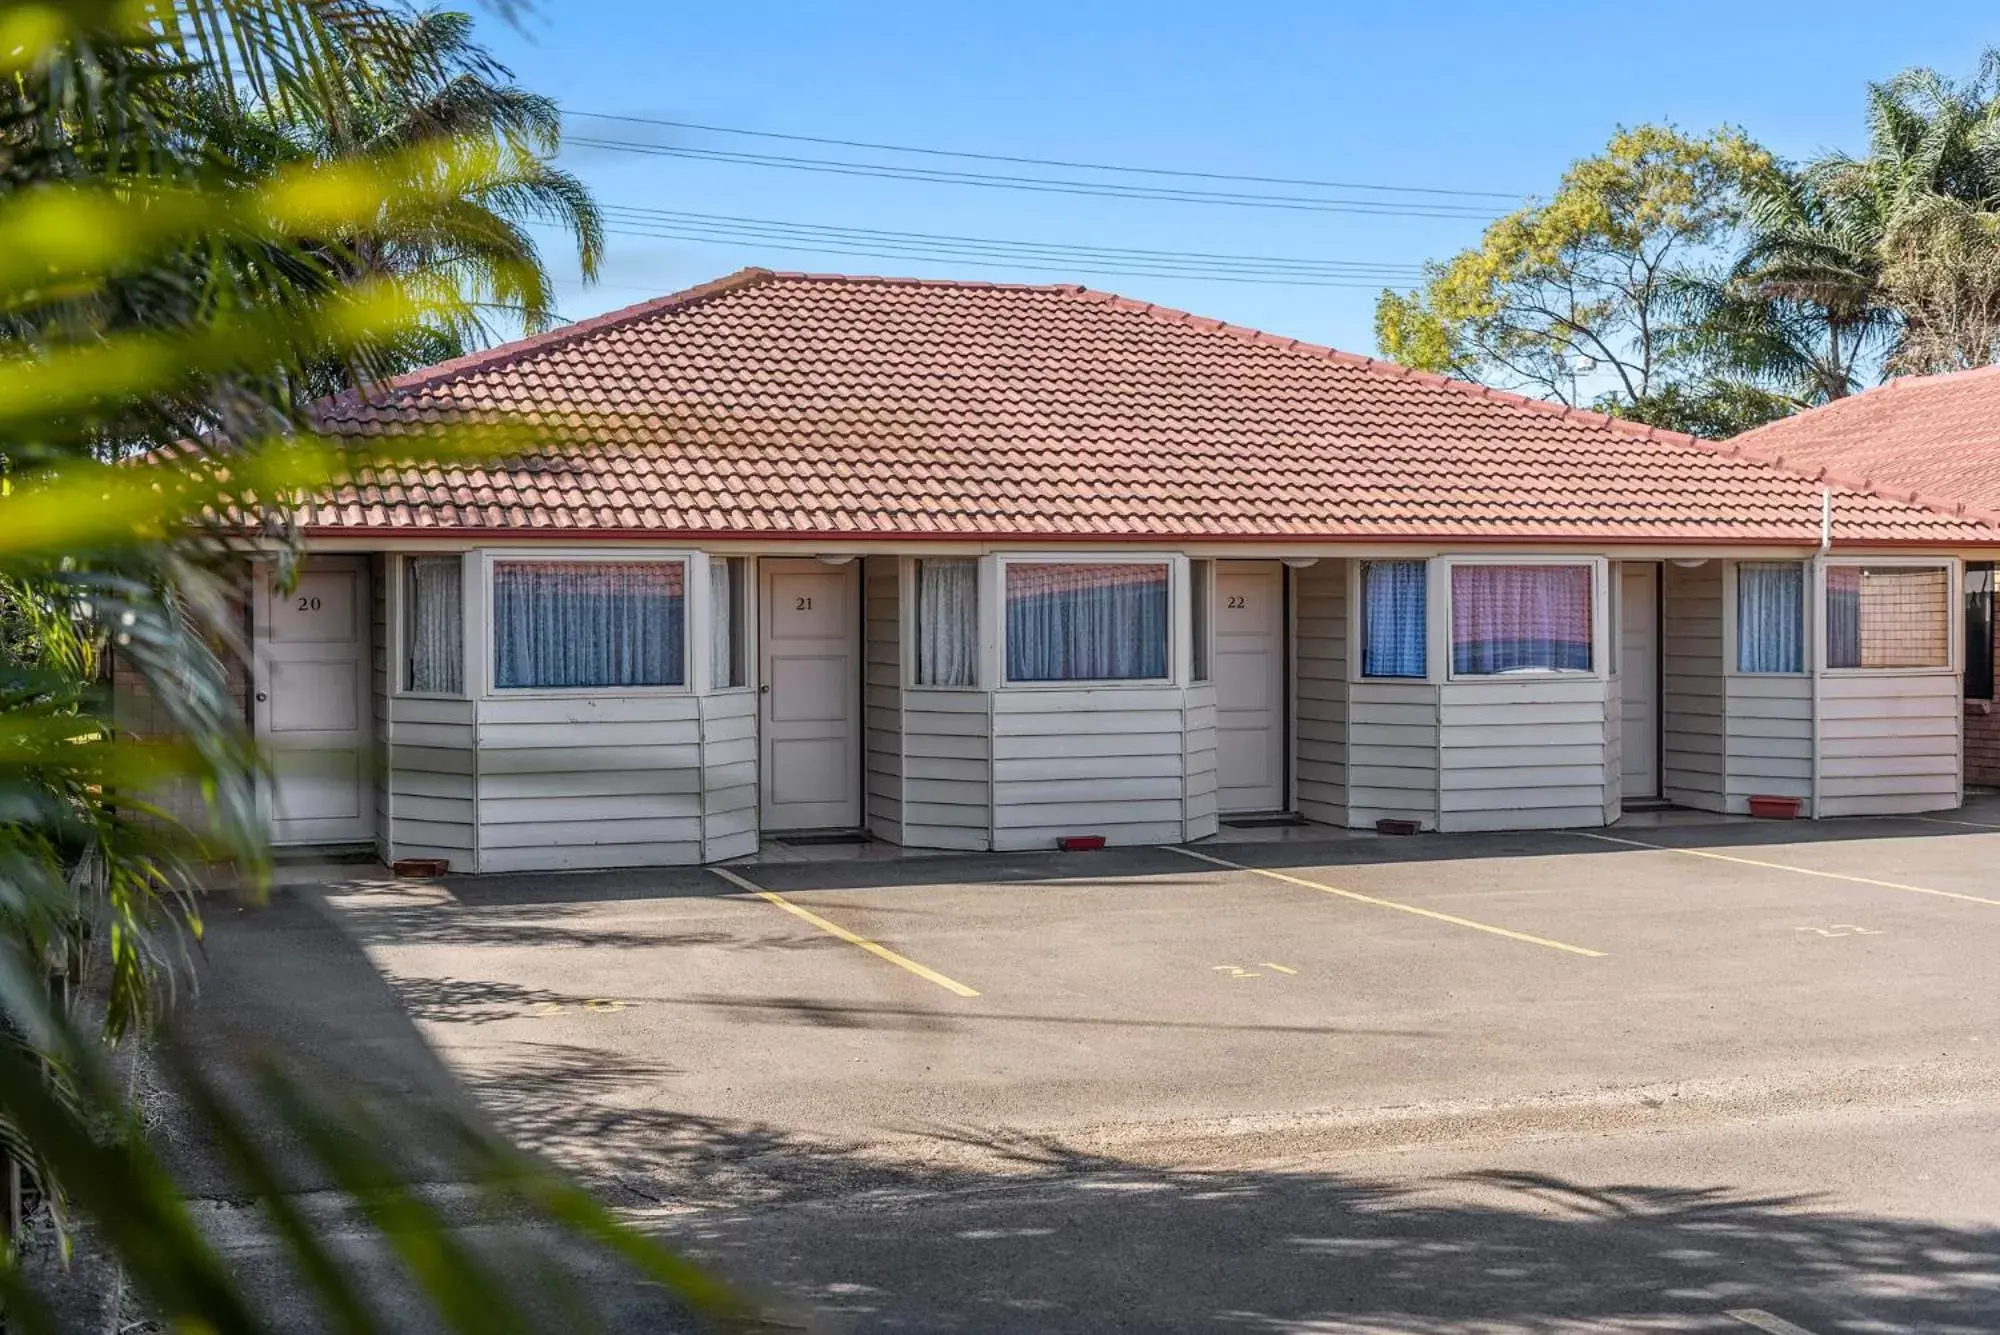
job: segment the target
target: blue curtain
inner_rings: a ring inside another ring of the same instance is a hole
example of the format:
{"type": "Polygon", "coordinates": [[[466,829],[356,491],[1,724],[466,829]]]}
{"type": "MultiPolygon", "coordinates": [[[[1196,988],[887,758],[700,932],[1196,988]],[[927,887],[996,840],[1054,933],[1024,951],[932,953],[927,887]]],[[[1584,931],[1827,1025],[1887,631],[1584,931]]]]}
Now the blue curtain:
{"type": "Polygon", "coordinates": [[[493,584],[493,631],[495,639],[495,687],[505,689],[684,685],[685,681],[685,621],[684,564],[679,562],[507,562],[495,565],[493,584]]]}
{"type": "Polygon", "coordinates": [[[1798,562],[1745,562],[1737,566],[1737,669],[1742,672],[1769,673],[1799,673],[1804,671],[1804,569],[1798,562]]]}
{"type": "Polygon", "coordinates": [[[1863,574],[1861,568],[1850,566],[1829,566],[1826,571],[1827,664],[1829,668],[1858,668],[1862,666],[1861,639],[1861,597],[1863,574]]]}
{"type": "Polygon", "coordinates": [[[1373,678],[1423,678],[1426,674],[1427,586],[1427,561],[1365,562],[1362,567],[1362,590],[1363,676],[1373,678]]]}
{"type": "Polygon", "coordinates": [[[1167,567],[1141,564],[1010,563],[1006,568],[1006,618],[1007,678],[1018,682],[1158,679],[1166,677],[1169,613],[1167,567]]]}

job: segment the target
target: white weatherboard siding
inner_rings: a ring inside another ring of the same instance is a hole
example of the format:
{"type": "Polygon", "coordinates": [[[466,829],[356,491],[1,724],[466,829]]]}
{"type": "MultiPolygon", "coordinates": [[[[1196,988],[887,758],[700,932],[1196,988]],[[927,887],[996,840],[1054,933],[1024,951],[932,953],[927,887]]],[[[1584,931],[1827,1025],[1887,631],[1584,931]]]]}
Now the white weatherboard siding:
{"type": "Polygon", "coordinates": [[[1602,824],[1612,824],[1622,815],[1624,760],[1623,756],[1624,708],[1622,698],[1622,682],[1614,679],[1609,685],[1610,695],[1604,718],[1605,738],[1604,752],[1605,782],[1601,814],[1602,824]]]}
{"type": "Polygon", "coordinates": [[[759,843],[758,743],[757,739],[758,697],[753,689],[734,689],[698,698],[701,717],[702,861],[712,862],[756,853],[759,843]]]}
{"type": "Polygon", "coordinates": [[[478,838],[480,870],[488,872],[698,863],[702,860],[703,750],[702,700],[687,694],[631,695],[598,694],[557,697],[494,698],[479,702],[478,838]]]}
{"type": "Polygon", "coordinates": [[[375,813],[375,846],[377,859],[385,863],[393,860],[390,820],[389,751],[391,734],[389,705],[391,673],[387,612],[387,557],[376,553],[368,558],[367,573],[370,588],[371,664],[370,691],[375,747],[369,763],[375,813]]]}
{"type": "Polygon", "coordinates": [[[1669,802],[1715,812],[1726,808],[1725,756],[1726,714],[1723,644],[1723,570],[1718,560],[1688,570],[1668,561],[1663,567],[1663,793],[1669,802]]]}
{"type": "Polygon", "coordinates": [[[1295,801],[1298,814],[1310,820],[1339,825],[1348,824],[1347,723],[1349,706],[1347,628],[1347,563],[1343,560],[1324,560],[1294,573],[1294,639],[1295,801]]]}
{"type": "Polygon", "coordinates": [[[1439,685],[1424,682],[1358,681],[1348,685],[1347,789],[1349,826],[1370,827],[1380,818],[1418,819],[1427,829],[1438,826],[1439,685]]]}
{"type": "Polygon", "coordinates": [[[1962,801],[1962,684],[1957,673],[1876,671],[1848,676],[1827,676],[1820,682],[1821,816],[1930,811],[1957,807],[1962,801]]]}
{"type": "Polygon", "coordinates": [[[1219,830],[1219,803],[1218,728],[1215,686],[1205,683],[1191,686],[1186,692],[1185,717],[1185,789],[1184,828],[1181,839],[1198,839],[1214,834],[1219,830]]]}
{"type": "Polygon", "coordinates": [[[390,858],[443,858],[454,872],[477,870],[475,797],[477,770],[475,704],[469,700],[391,696],[388,701],[390,727],[388,789],[390,858]]]}
{"type": "Polygon", "coordinates": [[[1447,830],[1543,829],[1601,825],[1607,802],[1607,715],[1619,707],[1608,682],[1599,677],[1557,675],[1507,680],[1449,682],[1440,687],[1438,714],[1442,759],[1440,829],[1447,830]]]}
{"type": "Polygon", "coordinates": [[[911,688],[902,693],[901,762],[903,779],[902,842],[911,847],[977,851],[991,848],[994,773],[991,696],[980,689],[911,688]]]}
{"type": "Polygon", "coordinates": [[[1756,795],[1810,798],[1812,783],[1812,683],[1805,674],[1761,676],[1730,675],[1726,689],[1726,810],[1740,815],[1748,811],[1748,797],[1756,795]]]}
{"type": "Polygon", "coordinates": [[[992,695],[993,845],[998,850],[1049,848],[1064,835],[1102,835],[1113,844],[1177,842],[1185,837],[1187,693],[1177,686],[1004,690],[992,695]]]}
{"type": "Polygon", "coordinates": [[[864,754],[865,766],[864,825],[874,836],[892,843],[904,844],[903,811],[905,784],[902,727],[902,682],[899,560],[895,557],[871,556],[864,560],[864,754]]]}

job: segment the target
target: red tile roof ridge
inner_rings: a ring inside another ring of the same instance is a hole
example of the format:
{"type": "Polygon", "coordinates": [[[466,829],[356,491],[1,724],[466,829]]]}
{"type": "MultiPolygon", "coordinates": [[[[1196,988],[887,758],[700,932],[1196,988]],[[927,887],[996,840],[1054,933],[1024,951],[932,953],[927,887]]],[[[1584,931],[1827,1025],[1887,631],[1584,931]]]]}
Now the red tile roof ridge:
{"type": "Polygon", "coordinates": [[[1734,443],[1767,435],[1790,434],[1790,424],[1809,416],[1820,421],[1844,414],[1857,406],[1874,404],[1893,393],[1899,397],[1928,390],[1946,383],[2000,375],[2000,363],[1926,375],[1902,375],[1759,426],[1733,437],[1734,443]]]}
{"type": "MultiPolygon", "coordinates": [[[[1552,402],[1334,348],[1196,316],[1173,308],[1145,303],[1100,290],[1076,286],[1075,294],[1138,310],[1163,322],[1212,329],[1246,342],[1267,343],[1393,379],[1408,379],[1584,424],[1604,427],[1629,436],[1692,448],[1710,454],[1768,466],[1804,480],[1905,504],[1913,504],[1946,515],[2000,527],[2000,514],[1971,508],[1962,502],[1924,495],[1908,489],[1896,489],[1869,479],[1842,476],[1824,468],[1787,464],[1782,456],[1744,448],[1743,441],[1763,428],[1720,442],[1619,417],[1612,414],[1552,402]]],[[[1902,377],[1928,381],[2000,372],[2000,364],[1930,377],[1902,377]]],[[[1900,382],[1892,381],[1862,394],[1884,391],[1900,382]]],[[[1864,395],[1854,395],[1838,402],[1849,402],[1864,395]]]]}
{"type": "Polygon", "coordinates": [[[778,280],[888,286],[937,287],[992,291],[1077,292],[1084,290],[1081,284],[1067,283],[1037,283],[984,280],[847,274],[793,270],[762,270],[765,276],[778,280]]]}
{"type": "Polygon", "coordinates": [[[756,286],[774,279],[801,276],[750,266],[695,286],[646,300],[419,369],[377,384],[345,390],[321,402],[320,408],[375,401],[401,390],[438,384],[468,373],[501,367],[526,356],[548,351],[573,341],[674,310],[683,309],[724,294],[756,286]]]}

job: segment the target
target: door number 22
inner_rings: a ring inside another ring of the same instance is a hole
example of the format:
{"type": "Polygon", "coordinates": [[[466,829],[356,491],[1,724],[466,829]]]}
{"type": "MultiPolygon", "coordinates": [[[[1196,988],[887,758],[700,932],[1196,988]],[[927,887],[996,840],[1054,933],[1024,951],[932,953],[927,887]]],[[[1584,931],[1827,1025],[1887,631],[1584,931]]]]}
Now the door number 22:
{"type": "Polygon", "coordinates": [[[1247,607],[1247,596],[1236,595],[1228,597],[1226,605],[1227,609],[1242,609],[1247,607]]]}

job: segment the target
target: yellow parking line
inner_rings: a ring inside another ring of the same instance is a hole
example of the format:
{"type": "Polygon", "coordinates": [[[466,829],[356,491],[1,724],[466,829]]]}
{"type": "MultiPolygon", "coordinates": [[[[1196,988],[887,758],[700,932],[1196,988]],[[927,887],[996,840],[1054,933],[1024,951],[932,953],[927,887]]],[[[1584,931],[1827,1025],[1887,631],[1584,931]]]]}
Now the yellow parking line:
{"type": "Polygon", "coordinates": [[[822,930],[962,997],[979,997],[979,992],[873,941],[848,930],[723,867],[709,867],[710,871],[732,884],[767,901],[822,930]]]}
{"type": "Polygon", "coordinates": [[[1699,849],[1683,848],[1581,831],[1571,831],[1580,837],[1647,850],[1667,852],[1766,869],[1786,871],[1833,880],[2000,907],[2000,900],[1963,893],[1766,861],[1699,849]]]}
{"type": "Polygon", "coordinates": [[[1986,830],[2000,830],[2000,824],[1960,819],[1938,817],[1926,815],[1918,815],[1912,818],[1920,821],[1968,827],[1986,830]]]}
{"type": "Polygon", "coordinates": [[[1403,912],[1550,949],[1592,958],[1604,958],[1603,952],[1531,935],[1411,905],[1367,895],[1271,870],[1234,863],[1183,847],[1166,845],[1169,850],[1224,868],[1248,872],[1274,880],[1367,904],[1403,912]]]}

